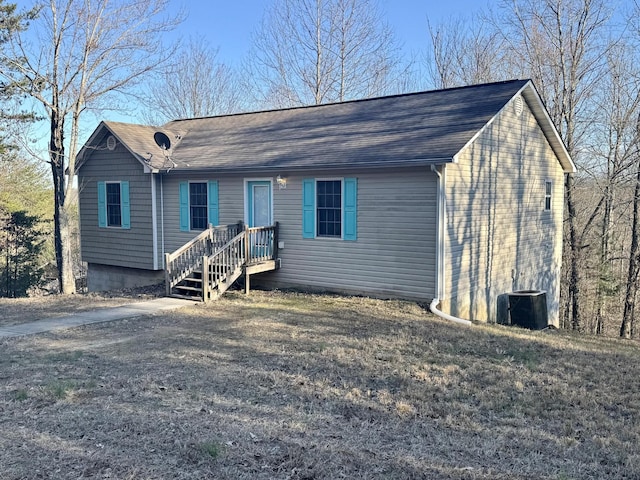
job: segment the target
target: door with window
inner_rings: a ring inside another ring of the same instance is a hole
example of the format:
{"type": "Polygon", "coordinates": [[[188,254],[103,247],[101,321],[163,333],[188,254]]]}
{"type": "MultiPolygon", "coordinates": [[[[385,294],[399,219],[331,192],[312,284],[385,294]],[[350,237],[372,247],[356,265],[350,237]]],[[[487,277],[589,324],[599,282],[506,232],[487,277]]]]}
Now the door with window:
{"type": "MultiPolygon", "coordinates": [[[[272,186],[271,181],[249,181],[247,185],[247,223],[248,227],[256,227],[269,226],[273,224],[272,205],[272,186]]],[[[267,254],[271,247],[269,237],[253,234],[250,239],[252,256],[261,257],[267,254]]]]}
{"type": "Polygon", "coordinates": [[[247,222],[249,227],[268,226],[272,224],[271,185],[271,181],[249,181],[247,184],[247,195],[248,203],[247,222]]]}

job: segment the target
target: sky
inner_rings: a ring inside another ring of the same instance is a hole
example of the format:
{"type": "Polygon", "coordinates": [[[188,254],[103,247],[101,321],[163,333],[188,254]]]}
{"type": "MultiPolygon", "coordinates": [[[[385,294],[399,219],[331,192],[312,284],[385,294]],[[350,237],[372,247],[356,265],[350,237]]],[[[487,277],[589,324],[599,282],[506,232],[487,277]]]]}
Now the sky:
{"type": "MultiPolygon", "coordinates": [[[[188,16],[176,33],[186,36],[202,36],[207,39],[212,47],[219,48],[218,59],[224,63],[231,65],[238,65],[249,49],[252,32],[257,28],[266,8],[271,2],[267,0],[169,0],[176,12],[183,8],[188,16]]],[[[418,52],[425,49],[428,34],[427,15],[433,24],[453,16],[466,15],[479,10],[487,4],[481,0],[378,0],[382,13],[403,47],[403,52],[406,58],[410,58],[418,52]]]]}
{"type": "MultiPolygon", "coordinates": [[[[212,48],[218,49],[217,60],[232,67],[239,67],[250,49],[252,33],[257,29],[266,10],[273,0],[169,0],[170,7],[175,13],[183,11],[186,18],[171,35],[177,38],[204,38],[212,48]]],[[[395,35],[406,61],[414,59],[426,51],[428,34],[427,17],[434,24],[452,17],[467,16],[487,5],[484,0],[377,0],[382,13],[395,35]]],[[[143,121],[134,115],[124,113],[111,112],[107,115],[112,120],[135,123],[143,121]]]]}
{"type": "MultiPolygon", "coordinates": [[[[239,67],[250,48],[252,34],[258,27],[266,8],[271,4],[272,0],[169,0],[170,8],[176,13],[182,10],[186,16],[185,21],[178,26],[172,34],[173,39],[195,37],[203,37],[211,47],[219,49],[217,60],[230,66],[239,67]]],[[[434,25],[452,17],[467,16],[498,0],[377,0],[384,18],[388,22],[402,49],[402,53],[406,61],[414,59],[426,50],[428,36],[427,17],[434,25]]],[[[104,119],[125,122],[138,123],[143,121],[137,114],[137,110],[134,105],[128,112],[108,112],[99,117],[95,117],[88,111],[81,126],[81,144],[87,139],[99,121],[104,119]]],[[[39,138],[42,131],[42,147],[37,149],[46,152],[47,123],[43,122],[35,135],[39,138]]],[[[31,7],[36,0],[13,0],[20,9],[31,7]]]]}

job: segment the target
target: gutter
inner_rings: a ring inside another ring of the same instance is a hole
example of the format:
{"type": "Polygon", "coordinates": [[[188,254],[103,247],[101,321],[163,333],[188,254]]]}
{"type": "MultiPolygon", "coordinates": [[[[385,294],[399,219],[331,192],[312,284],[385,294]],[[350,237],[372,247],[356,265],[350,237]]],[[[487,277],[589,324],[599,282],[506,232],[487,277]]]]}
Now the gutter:
{"type": "Polygon", "coordinates": [[[445,250],[445,244],[444,240],[445,236],[446,201],[445,190],[445,170],[446,166],[442,163],[440,172],[436,165],[431,165],[431,170],[437,175],[438,219],[436,245],[436,296],[430,304],[429,308],[432,313],[446,320],[459,324],[469,326],[473,325],[471,321],[453,316],[445,313],[436,308],[445,297],[444,289],[445,281],[445,270],[444,266],[445,250]]]}
{"type": "Polygon", "coordinates": [[[253,175],[270,175],[276,173],[299,173],[312,172],[321,169],[330,169],[336,171],[352,171],[355,169],[364,169],[369,170],[382,169],[386,169],[390,167],[407,168],[430,166],[439,165],[448,162],[453,162],[453,157],[435,157],[433,158],[423,158],[410,160],[394,161],[386,161],[369,162],[361,165],[340,163],[330,163],[309,165],[305,165],[281,162],[269,165],[249,165],[241,167],[236,165],[230,166],[200,166],[196,167],[184,166],[188,164],[183,160],[177,159],[182,164],[165,169],[160,169],[165,173],[171,172],[176,175],[185,174],[204,174],[214,172],[217,174],[239,174],[246,175],[248,171],[253,175]]]}

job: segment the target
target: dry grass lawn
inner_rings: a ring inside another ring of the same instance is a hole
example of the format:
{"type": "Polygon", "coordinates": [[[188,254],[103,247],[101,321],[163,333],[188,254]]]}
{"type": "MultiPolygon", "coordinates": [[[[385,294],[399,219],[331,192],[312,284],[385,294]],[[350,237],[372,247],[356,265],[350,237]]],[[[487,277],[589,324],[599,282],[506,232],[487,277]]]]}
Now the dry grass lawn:
{"type": "Polygon", "coordinates": [[[434,318],[414,304],[358,298],[255,292],[248,298],[235,292],[208,306],[196,305],[173,313],[89,326],[55,333],[0,341],[0,478],[5,479],[360,479],[640,479],[640,348],[637,343],[582,337],[556,331],[534,332],[499,326],[460,327],[434,318]]]}

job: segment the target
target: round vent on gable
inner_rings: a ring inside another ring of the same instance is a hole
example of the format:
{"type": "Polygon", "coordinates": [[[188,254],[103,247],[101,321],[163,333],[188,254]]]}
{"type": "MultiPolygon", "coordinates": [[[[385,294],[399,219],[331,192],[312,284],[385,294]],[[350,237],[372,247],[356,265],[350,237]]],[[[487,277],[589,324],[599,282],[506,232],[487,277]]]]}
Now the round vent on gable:
{"type": "Polygon", "coordinates": [[[109,136],[107,139],[106,143],[108,150],[114,150],[116,146],[116,140],[114,136],[109,136]]]}
{"type": "Polygon", "coordinates": [[[520,116],[522,114],[523,110],[523,101],[522,96],[518,95],[514,100],[514,109],[516,116],[520,116]]]}
{"type": "Polygon", "coordinates": [[[156,132],[154,135],[154,140],[157,145],[162,149],[165,150],[169,150],[171,147],[171,142],[169,138],[165,133],[161,132],[156,132]]]}

